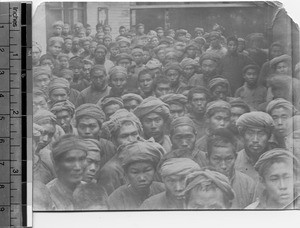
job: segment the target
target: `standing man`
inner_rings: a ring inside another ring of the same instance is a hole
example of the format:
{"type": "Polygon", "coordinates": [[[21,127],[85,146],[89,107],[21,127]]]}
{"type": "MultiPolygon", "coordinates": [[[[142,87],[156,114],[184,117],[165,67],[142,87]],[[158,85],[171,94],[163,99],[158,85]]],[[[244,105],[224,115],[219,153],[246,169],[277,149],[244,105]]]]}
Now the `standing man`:
{"type": "Polygon", "coordinates": [[[236,169],[250,176],[257,184],[259,180],[259,176],[257,172],[254,167],[255,163],[257,162],[259,157],[268,150],[268,140],[270,139],[274,126],[274,122],[272,118],[269,114],[262,112],[253,111],[253,112],[242,114],[244,115],[240,116],[236,123],[239,131],[243,138],[244,142],[244,149],[238,152],[238,155],[236,161],[236,169]]]}
{"type": "Polygon", "coordinates": [[[166,152],[170,152],[171,148],[171,142],[169,137],[166,133],[166,128],[170,120],[170,113],[169,106],[163,102],[159,99],[154,97],[149,97],[144,99],[142,103],[134,110],[134,114],[140,119],[143,127],[146,139],[153,137],[156,142],[163,146],[166,152]]]}

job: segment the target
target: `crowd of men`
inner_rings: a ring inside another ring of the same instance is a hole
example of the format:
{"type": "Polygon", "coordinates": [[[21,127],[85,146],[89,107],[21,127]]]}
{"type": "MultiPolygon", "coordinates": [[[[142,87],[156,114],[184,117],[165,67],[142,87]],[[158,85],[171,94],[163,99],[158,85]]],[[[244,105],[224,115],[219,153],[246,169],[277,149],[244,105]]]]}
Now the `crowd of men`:
{"type": "Polygon", "coordinates": [[[189,32],[183,29],[173,30],[160,27],[145,33],[145,26],[141,23],[130,29],[120,26],[118,37],[112,37],[110,25],[96,24],[96,34],[91,33],[91,26],[77,22],[73,26],[58,20],[53,25],[53,33],[48,39],[46,51],[37,43],[33,43],[32,57],[33,63],[33,100],[34,210],[169,210],[200,209],[284,209],[299,208],[299,171],[300,147],[299,84],[300,68],[298,63],[294,68],[286,47],[278,41],[271,43],[268,49],[263,49],[264,35],[260,33],[250,34],[246,37],[225,36],[223,26],[215,25],[209,32],[200,27],[189,32]]]}

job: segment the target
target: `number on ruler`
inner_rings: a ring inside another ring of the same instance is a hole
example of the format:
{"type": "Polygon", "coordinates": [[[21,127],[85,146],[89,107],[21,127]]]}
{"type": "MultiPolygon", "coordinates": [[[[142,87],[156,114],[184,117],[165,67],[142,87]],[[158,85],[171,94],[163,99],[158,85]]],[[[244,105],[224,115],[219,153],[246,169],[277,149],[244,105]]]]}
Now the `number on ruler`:
{"type": "Polygon", "coordinates": [[[3,143],[5,143],[5,139],[0,139],[0,144],[3,143]]]}
{"type": "Polygon", "coordinates": [[[19,113],[20,112],[16,110],[12,110],[14,115],[18,115],[19,113]]]}
{"type": "Polygon", "coordinates": [[[4,48],[0,48],[0,52],[4,52],[5,51],[4,48]]]}
{"type": "Polygon", "coordinates": [[[0,165],[3,165],[4,167],[5,163],[6,162],[0,162],[0,165]]]}
{"type": "Polygon", "coordinates": [[[0,75],[3,75],[4,73],[4,71],[2,69],[0,72],[0,75]]]}
{"type": "Polygon", "coordinates": [[[4,189],[5,187],[6,186],[1,184],[0,187],[0,189],[4,189]]]}
{"type": "Polygon", "coordinates": [[[5,209],[6,208],[2,207],[0,209],[1,212],[5,211],[5,209]]]}
{"type": "Polygon", "coordinates": [[[0,120],[5,120],[5,117],[4,116],[0,116],[0,120]]]}
{"type": "Polygon", "coordinates": [[[0,98],[3,97],[5,96],[1,93],[0,94],[0,98]]]}
{"type": "Polygon", "coordinates": [[[17,174],[18,172],[19,174],[19,170],[17,169],[13,169],[13,173],[17,174]]]}

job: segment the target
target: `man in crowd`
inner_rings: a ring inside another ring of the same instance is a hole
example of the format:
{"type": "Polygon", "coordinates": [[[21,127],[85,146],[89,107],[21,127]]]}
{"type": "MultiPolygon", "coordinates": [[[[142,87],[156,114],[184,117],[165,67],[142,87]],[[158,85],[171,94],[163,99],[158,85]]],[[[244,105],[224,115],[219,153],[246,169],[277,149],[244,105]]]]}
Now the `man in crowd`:
{"type": "Polygon", "coordinates": [[[186,105],[187,103],[187,97],[181,94],[177,94],[171,93],[172,94],[167,94],[160,97],[161,100],[165,103],[169,105],[170,111],[171,116],[172,120],[186,115],[187,111],[186,105]]]}
{"type": "Polygon", "coordinates": [[[125,94],[121,97],[123,101],[124,107],[126,109],[131,112],[133,112],[133,111],[143,100],[143,99],[140,95],[133,93],[128,93],[126,94],[125,94]]]}

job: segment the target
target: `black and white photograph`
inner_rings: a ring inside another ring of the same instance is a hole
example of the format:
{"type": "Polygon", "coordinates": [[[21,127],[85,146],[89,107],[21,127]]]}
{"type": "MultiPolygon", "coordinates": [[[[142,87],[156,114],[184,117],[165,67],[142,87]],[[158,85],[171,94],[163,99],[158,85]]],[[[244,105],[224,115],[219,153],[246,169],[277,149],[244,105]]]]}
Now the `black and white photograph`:
{"type": "Polygon", "coordinates": [[[85,212],[134,211],[159,211],[282,210],[300,209],[300,81],[299,26],[291,19],[281,2],[237,2],[46,2],[39,5],[33,15],[32,28],[33,134],[32,138],[33,212],[66,212],[81,211],[85,212]]]}

